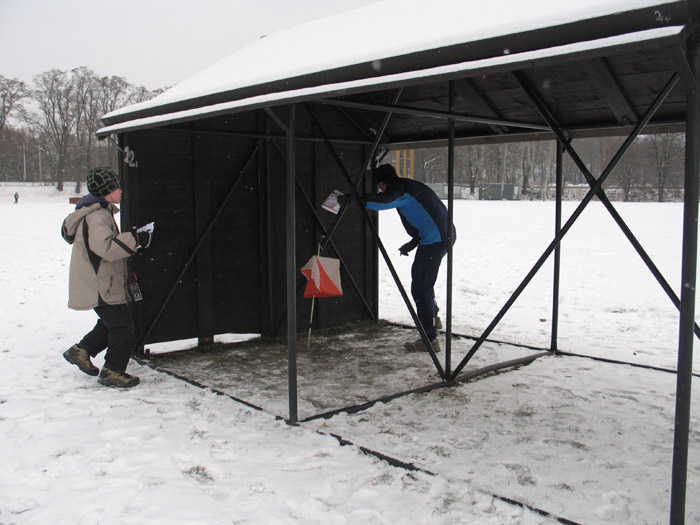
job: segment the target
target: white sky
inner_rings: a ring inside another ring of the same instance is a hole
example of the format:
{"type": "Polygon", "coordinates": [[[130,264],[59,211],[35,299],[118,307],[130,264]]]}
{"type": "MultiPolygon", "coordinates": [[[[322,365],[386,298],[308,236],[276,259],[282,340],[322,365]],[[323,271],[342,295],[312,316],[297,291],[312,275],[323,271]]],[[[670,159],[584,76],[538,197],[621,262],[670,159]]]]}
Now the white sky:
{"type": "Polygon", "coordinates": [[[131,83],[153,89],[174,85],[263,35],[304,22],[373,3],[379,0],[120,0],[113,2],[102,0],[0,0],[0,75],[30,82],[34,76],[50,69],[68,70],[85,65],[100,75],[121,76],[131,83]]]}

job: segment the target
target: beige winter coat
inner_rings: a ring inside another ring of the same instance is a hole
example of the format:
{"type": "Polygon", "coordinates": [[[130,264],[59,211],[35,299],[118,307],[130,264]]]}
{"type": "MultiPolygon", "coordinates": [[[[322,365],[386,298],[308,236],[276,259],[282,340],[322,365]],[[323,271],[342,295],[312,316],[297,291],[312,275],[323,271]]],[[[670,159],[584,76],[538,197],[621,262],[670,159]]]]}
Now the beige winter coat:
{"type": "Polygon", "coordinates": [[[95,203],[79,208],[65,219],[62,226],[62,235],[66,241],[73,245],[69,275],[69,308],[80,310],[92,309],[99,305],[108,304],[112,305],[123,304],[131,300],[128,290],[127,258],[136,253],[138,242],[131,232],[120,233],[113,216],[119,210],[116,205],[95,203]]]}

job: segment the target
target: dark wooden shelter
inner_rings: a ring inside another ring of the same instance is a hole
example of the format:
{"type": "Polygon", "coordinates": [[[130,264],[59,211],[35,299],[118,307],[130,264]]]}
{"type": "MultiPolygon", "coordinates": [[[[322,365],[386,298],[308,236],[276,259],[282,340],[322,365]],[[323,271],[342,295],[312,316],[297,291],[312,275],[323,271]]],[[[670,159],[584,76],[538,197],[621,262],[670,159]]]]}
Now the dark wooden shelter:
{"type": "MultiPolygon", "coordinates": [[[[314,326],[330,327],[357,320],[377,319],[377,261],[385,252],[376,232],[376,218],[360,207],[344,208],[337,216],[321,210],[320,203],[334,188],[358,195],[372,187],[368,173],[388,149],[443,145],[449,150],[448,185],[454,185],[454,146],[488,142],[557,139],[558,186],[561,190],[561,158],[568,154],[592,187],[570,219],[563,225],[559,205],[553,241],[466,356],[451,358],[450,335],[452,256],[448,254],[447,348],[444,362],[430,354],[444,382],[453,381],[550,255],[556,259],[551,351],[557,350],[558,245],[592,198],[601,200],[680,312],[678,379],[671,522],[683,523],[684,514],[694,333],[700,333],[694,321],[700,140],[698,0],[672,1],[649,0],[593,1],[583,8],[544,4],[534,16],[500,26],[492,20],[492,33],[474,32],[467,21],[479,16],[480,2],[431,1],[431,12],[441,10],[447,35],[440,39],[439,17],[423,19],[409,4],[403,9],[418,20],[414,38],[379,38],[393,2],[370,5],[347,18],[337,17],[265,38],[153,100],[105,115],[99,137],[116,136],[123,155],[121,169],[125,193],[123,228],[156,221],[156,244],[149,254],[133,261],[146,299],[136,303],[135,315],[141,344],[193,337],[206,341],[218,333],[276,333],[286,321],[289,349],[290,421],[295,422],[295,336],[308,320],[308,303],[298,303],[301,266],[316,252],[340,258],[346,295],[322,302],[314,326]],[[686,131],[685,202],[682,292],[678,297],[604,194],[602,185],[636,136],[642,133],[686,131]],[[364,19],[378,39],[375,51],[348,54],[314,64],[314,54],[323,55],[323,42],[303,38],[316,28],[352,48],[352,25],[364,19]],[[628,138],[602,173],[591,173],[570,144],[573,138],[622,134],[628,138]],[[301,61],[297,68],[289,67],[290,52],[301,61]],[[262,75],[246,75],[246,67],[266,72],[262,75]],[[456,21],[465,20],[461,34],[456,21]]],[[[494,3],[496,7],[528,11],[527,2],[494,3]]],[[[404,291],[404,298],[424,338],[425,334],[404,291]]]]}

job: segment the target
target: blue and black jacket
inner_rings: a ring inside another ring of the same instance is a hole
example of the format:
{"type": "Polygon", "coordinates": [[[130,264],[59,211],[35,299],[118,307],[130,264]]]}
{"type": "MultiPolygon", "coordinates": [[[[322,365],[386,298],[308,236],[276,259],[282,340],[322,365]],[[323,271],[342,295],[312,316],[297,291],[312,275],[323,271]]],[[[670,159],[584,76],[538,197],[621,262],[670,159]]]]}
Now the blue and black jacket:
{"type": "MultiPolygon", "coordinates": [[[[364,200],[366,208],[373,210],[397,209],[407,233],[415,240],[419,239],[419,245],[427,245],[439,242],[447,242],[448,222],[448,214],[447,209],[436,193],[423,183],[414,180],[397,177],[387,182],[386,192],[365,195],[364,200]]],[[[456,240],[456,230],[453,225],[453,240],[456,240]]]]}

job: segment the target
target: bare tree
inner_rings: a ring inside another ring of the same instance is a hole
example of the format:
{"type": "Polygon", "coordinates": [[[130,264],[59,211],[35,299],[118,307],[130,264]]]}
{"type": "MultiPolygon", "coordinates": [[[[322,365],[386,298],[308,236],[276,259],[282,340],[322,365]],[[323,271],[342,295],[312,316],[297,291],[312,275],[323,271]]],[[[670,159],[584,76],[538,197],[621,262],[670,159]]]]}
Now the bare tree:
{"type": "Polygon", "coordinates": [[[542,188],[542,199],[548,199],[548,190],[550,182],[555,179],[557,142],[555,141],[539,141],[535,143],[537,165],[536,172],[539,172],[542,188]]]}
{"type": "Polygon", "coordinates": [[[76,123],[80,116],[80,112],[77,107],[75,93],[75,85],[67,73],[59,70],[54,69],[34,77],[33,95],[39,106],[39,113],[36,123],[42,137],[46,142],[49,148],[48,152],[54,162],[54,175],[58,190],[63,191],[63,183],[64,171],[68,161],[76,123]]]}
{"type": "Polygon", "coordinates": [[[64,180],[73,176],[77,181],[76,192],[80,192],[80,183],[87,168],[93,165],[116,165],[116,146],[110,141],[97,142],[95,133],[101,126],[100,120],[103,115],[124,106],[150,99],[164,90],[150,91],[144,87],[131,85],[121,77],[98,77],[90,68],[80,67],[68,72],[57,70],[51,70],[36,76],[31,90],[22,82],[0,76],[0,133],[4,134],[0,145],[0,171],[6,179],[43,179],[56,180],[57,188],[62,189],[64,180]],[[8,124],[9,115],[17,116],[23,126],[13,129],[8,124]],[[31,97],[36,103],[24,109],[22,100],[31,97]]]}
{"type": "Polygon", "coordinates": [[[99,99],[100,103],[101,116],[124,106],[148,100],[160,92],[162,90],[157,90],[152,92],[141,86],[134,86],[122,77],[111,76],[111,77],[104,76],[99,78],[98,82],[100,91],[99,99]]]}
{"type": "Polygon", "coordinates": [[[481,181],[481,176],[484,165],[486,154],[485,150],[486,146],[482,145],[475,146],[467,146],[463,148],[464,152],[465,171],[467,176],[470,190],[470,195],[475,195],[476,186],[480,185],[481,181]]]}
{"type": "MultiPolygon", "coordinates": [[[[78,155],[85,171],[91,167],[92,141],[92,135],[94,131],[90,122],[91,118],[87,113],[91,113],[94,106],[95,90],[95,75],[89,68],[83,67],[72,70],[72,81],[74,85],[75,107],[77,115],[75,121],[75,134],[78,150],[78,155]]],[[[76,182],[75,193],[80,193],[81,187],[82,177],[76,177],[76,182]]]]}
{"type": "Polygon", "coordinates": [[[25,83],[17,79],[10,79],[0,75],[0,132],[1,134],[9,116],[14,112],[21,109],[21,101],[31,95],[25,83]]]}
{"type": "Polygon", "coordinates": [[[614,171],[614,175],[623,191],[623,198],[624,202],[630,201],[632,189],[641,182],[641,174],[643,167],[643,161],[642,146],[639,141],[635,141],[630,147],[629,151],[624,155],[617,166],[614,171]]]}
{"type": "Polygon", "coordinates": [[[496,163],[497,169],[494,171],[498,178],[493,182],[499,182],[502,184],[509,182],[509,173],[508,169],[509,165],[509,143],[500,143],[493,146],[494,159],[496,163]]]}
{"type": "Polygon", "coordinates": [[[535,163],[536,145],[532,142],[527,142],[525,143],[521,143],[521,163],[522,185],[522,194],[527,195],[529,191],[530,181],[535,171],[536,166],[535,163]]]}
{"type": "MultiPolygon", "coordinates": [[[[154,91],[150,91],[142,86],[134,86],[122,77],[112,76],[104,76],[97,79],[97,84],[96,107],[88,112],[92,124],[91,128],[93,133],[100,127],[100,118],[106,114],[122,107],[148,100],[161,93],[165,89],[159,89],[154,91]]],[[[110,163],[115,161],[116,157],[116,150],[114,145],[110,142],[105,141],[108,161],[102,160],[103,163],[110,163]]]]}
{"type": "MultiPolygon", "coordinates": [[[[78,115],[76,122],[75,134],[78,146],[82,173],[93,167],[99,154],[95,133],[101,126],[100,119],[106,111],[111,111],[114,107],[124,97],[121,97],[122,85],[125,92],[131,89],[126,81],[122,79],[110,82],[108,77],[99,77],[89,68],[82,67],[72,70],[72,80],[75,86],[75,92],[78,115]],[[111,90],[116,89],[116,94],[111,90]]],[[[76,186],[76,193],[80,192],[82,177],[77,177],[76,186]]]]}
{"type": "Polygon", "coordinates": [[[673,133],[660,134],[650,135],[649,140],[652,146],[651,151],[655,163],[657,175],[657,189],[658,193],[657,202],[663,202],[666,185],[671,174],[671,168],[674,160],[677,160],[682,153],[682,135],[673,133]]]}
{"type": "Polygon", "coordinates": [[[444,148],[433,148],[424,150],[419,169],[422,171],[422,180],[427,183],[440,182],[446,180],[447,170],[447,150],[444,148]]]}

